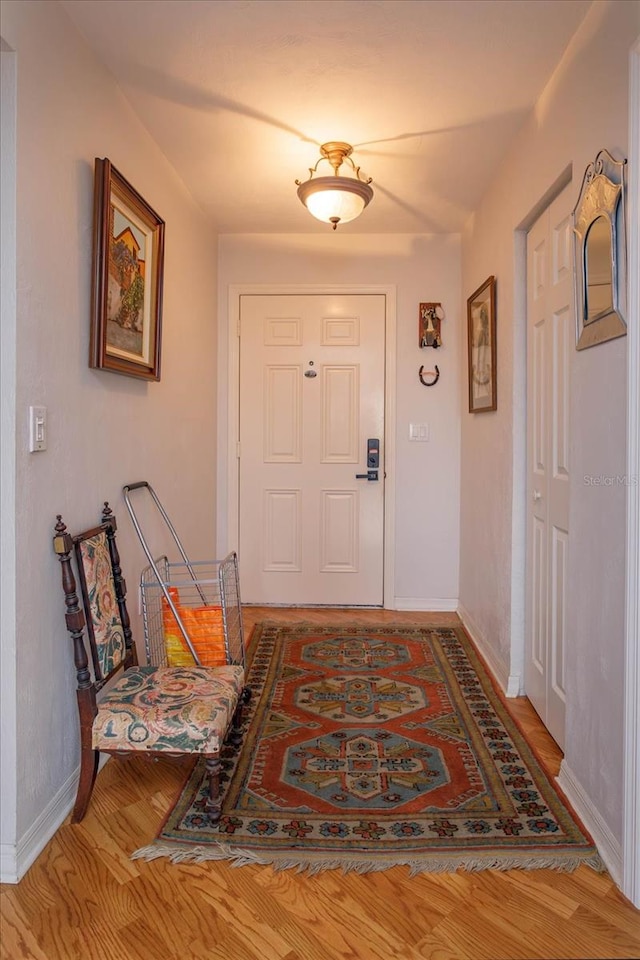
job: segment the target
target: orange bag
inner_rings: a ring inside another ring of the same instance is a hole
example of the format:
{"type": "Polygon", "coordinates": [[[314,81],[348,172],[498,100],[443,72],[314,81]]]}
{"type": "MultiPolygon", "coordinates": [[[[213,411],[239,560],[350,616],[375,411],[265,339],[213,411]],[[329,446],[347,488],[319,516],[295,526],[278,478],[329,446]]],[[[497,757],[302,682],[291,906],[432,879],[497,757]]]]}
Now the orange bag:
{"type": "MultiPolygon", "coordinates": [[[[177,587],[169,587],[168,591],[191,642],[203,666],[219,666],[227,664],[222,608],[218,606],[187,607],[181,604],[179,593],[177,587]]],[[[188,647],[171,608],[163,594],[162,601],[162,610],[165,645],[167,653],[168,666],[193,666],[194,659],[188,647]]]]}

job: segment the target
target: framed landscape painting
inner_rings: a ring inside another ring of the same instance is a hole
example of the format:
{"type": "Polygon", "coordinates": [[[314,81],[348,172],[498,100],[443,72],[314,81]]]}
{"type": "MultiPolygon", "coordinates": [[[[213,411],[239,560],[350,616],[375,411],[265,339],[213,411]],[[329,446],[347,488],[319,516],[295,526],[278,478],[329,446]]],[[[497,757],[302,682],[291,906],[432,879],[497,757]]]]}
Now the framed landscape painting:
{"type": "Polygon", "coordinates": [[[496,296],[496,284],[495,277],[491,276],[467,299],[468,328],[469,413],[493,411],[497,409],[496,296]]]}
{"type": "Polygon", "coordinates": [[[160,377],[162,298],[164,243],[164,222],[107,159],[95,158],[93,273],[90,349],[90,367],[107,370],[143,379],[158,381],[160,377]]]}

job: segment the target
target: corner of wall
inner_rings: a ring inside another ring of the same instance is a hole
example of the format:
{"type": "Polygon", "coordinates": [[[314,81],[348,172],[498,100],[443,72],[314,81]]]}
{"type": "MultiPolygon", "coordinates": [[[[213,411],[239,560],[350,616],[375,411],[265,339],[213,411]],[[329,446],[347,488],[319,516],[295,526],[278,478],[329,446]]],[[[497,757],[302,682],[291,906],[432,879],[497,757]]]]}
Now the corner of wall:
{"type": "Polygon", "coordinates": [[[511,674],[508,667],[489,643],[472,617],[462,604],[459,604],[457,611],[465,629],[492,676],[506,697],[511,698],[523,695],[523,677],[518,674],[511,674]]]}
{"type": "Polygon", "coordinates": [[[620,885],[622,874],[622,848],[593,802],[589,795],[565,760],[561,762],[560,771],[556,781],[577,815],[591,835],[603,861],[616,885],[620,885]]]}
{"type": "Polygon", "coordinates": [[[14,844],[1,844],[0,849],[0,882],[15,884],[19,882],[65,820],[72,808],[75,800],[79,771],[79,767],[65,782],[20,840],[14,844]]]}

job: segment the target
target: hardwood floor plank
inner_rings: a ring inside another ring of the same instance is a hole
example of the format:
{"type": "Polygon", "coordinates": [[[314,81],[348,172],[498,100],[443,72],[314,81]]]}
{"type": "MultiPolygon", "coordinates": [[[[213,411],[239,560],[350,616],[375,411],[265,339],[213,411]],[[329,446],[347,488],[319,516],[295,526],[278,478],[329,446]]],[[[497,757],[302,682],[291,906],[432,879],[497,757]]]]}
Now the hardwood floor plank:
{"type": "Polygon", "coordinates": [[[93,850],[116,883],[126,884],[140,876],[140,863],[133,860],[127,855],[122,833],[123,821],[116,817],[115,821],[103,824],[94,820],[88,825],[86,820],[79,824],[74,826],[74,831],[83,835],[85,844],[93,850]]]}
{"type": "Polygon", "coordinates": [[[469,956],[462,953],[457,949],[455,950],[433,934],[429,934],[421,939],[410,952],[407,956],[407,960],[472,960],[469,956]]]}
{"type": "Polygon", "coordinates": [[[539,929],[573,916],[577,908],[577,903],[572,903],[570,911],[567,913],[564,902],[558,905],[551,896],[545,901],[540,901],[534,892],[524,885],[516,886],[510,882],[510,874],[520,871],[501,872],[497,871],[482,871],[474,882],[472,898],[475,906],[492,910],[505,911],[510,918],[510,922],[523,932],[539,929]]]}
{"type": "MultiPolygon", "coordinates": [[[[189,958],[189,960],[259,960],[259,956],[231,932],[223,941],[209,939],[205,942],[198,940],[190,942],[185,948],[183,958],[189,958]]],[[[287,960],[287,958],[281,958],[281,960],[287,960]]]]}
{"type": "Polygon", "coordinates": [[[349,903],[345,902],[343,874],[331,871],[308,878],[302,890],[297,874],[291,871],[271,872],[264,870],[264,878],[257,881],[268,887],[270,895],[276,898],[295,915],[297,922],[314,925],[314,929],[321,929],[324,943],[336,935],[331,919],[335,913],[335,905],[339,904],[341,918],[350,918],[349,925],[357,932],[358,944],[365,942],[372,945],[372,949],[383,949],[389,957],[395,956],[395,942],[399,941],[405,947],[415,942],[442,918],[442,913],[436,911],[423,898],[419,911],[409,912],[401,892],[401,880],[408,877],[408,871],[399,869],[363,875],[349,874],[349,903]],[[389,945],[389,932],[394,941],[389,945]]]}
{"type": "Polygon", "coordinates": [[[592,945],[592,949],[599,953],[609,950],[612,957],[635,958],[640,957],[640,922],[637,926],[636,935],[630,935],[628,931],[623,929],[598,912],[593,906],[588,907],[581,905],[574,915],[573,920],[587,937],[592,945]]]}
{"type": "Polygon", "coordinates": [[[509,931],[507,919],[499,913],[497,915],[476,909],[474,905],[468,904],[467,909],[452,913],[433,930],[432,935],[443,940],[454,950],[471,960],[520,960],[525,957],[529,960],[547,960],[546,954],[535,949],[516,933],[509,931]]]}
{"type": "Polygon", "coordinates": [[[1,901],[0,950],[0,960],[44,960],[51,960],[40,947],[28,921],[14,898],[3,896],[1,901]]]}
{"type": "Polygon", "coordinates": [[[566,920],[573,916],[579,904],[578,900],[571,896],[571,892],[567,887],[565,873],[563,883],[558,885],[555,881],[555,872],[546,870],[534,871],[513,870],[505,873],[505,877],[508,883],[518,888],[522,888],[535,900],[545,905],[561,918],[566,920]]]}
{"type": "MultiPolygon", "coordinates": [[[[472,889],[472,882],[468,875],[459,874],[421,874],[415,877],[410,878],[407,871],[402,871],[406,884],[402,889],[402,895],[410,900],[418,896],[428,910],[435,911],[441,916],[433,926],[458,908],[461,903],[469,902],[472,889]],[[456,883],[458,876],[463,883],[456,883]]],[[[390,872],[396,875],[401,871],[397,868],[390,872]]]]}
{"type": "MultiPolygon", "coordinates": [[[[134,958],[143,958],[150,955],[169,960],[178,960],[184,956],[184,929],[174,924],[172,920],[165,914],[164,922],[160,925],[147,917],[141,916],[136,921],[116,930],[113,941],[114,949],[106,956],[112,958],[124,955],[134,958]]],[[[103,938],[104,934],[102,929],[95,938],[99,943],[103,938]]]]}
{"type": "MultiPolygon", "coordinates": [[[[266,925],[277,930],[279,935],[288,945],[290,949],[307,958],[320,958],[325,955],[326,917],[322,900],[317,894],[317,886],[312,883],[316,878],[310,877],[304,888],[294,881],[294,897],[282,896],[282,890],[295,875],[292,871],[274,872],[271,867],[252,866],[247,869],[226,871],[220,864],[220,879],[226,882],[229,896],[240,900],[266,925]]],[[[336,956],[350,956],[349,945],[336,937],[333,946],[336,956]]],[[[209,879],[211,873],[204,867],[205,880],[209,879]]],[[[330,929],[329,934],[333,935],[334,931],[330,929]]]]}
{"type": "Polygon", "coordinates": [[[139,915],[160,932],[166,943],[176,949],[193,940],[213,938],[216,942],[224,940],[230,928],[219,913],[208,908],[189,885],[189,873],[185,869],[166,862],[155,862],[144,867],[138,880],[130,884],[131,890],[139,915]],[[189,890],[189,895],[185,897],[185,889],[189,890]]]}
{"type": "Polygon", "coordinates": [[[481,929],[489,922],[499,930],[501,938],[513,943],[510,949],[514,957],[541,958],[545,960],[550,956],[550,933],[552,940],[555,935],[556,924],[563,922],[563,918],[553,913],[552,902],[540,903],[518,891],[517,895],[502,874],[490,871],[484,871],[478,877],[472,898],[473,908],[481,919],[481,929]]]}
{"type": "Polygon", "coordinates": [[[327,954],[327,948],[332,951],[331,956],[344,957],[358,956],[364,943],[371,959],[389,960],[396,956],[397,937],[395,929],[390,930],[389,911],[378,911],[371,898],[366,903],[357,897],[357,875],[346,891],[344,884],[336,882],[332,871],[308,877],[303,892],[299,881],[292,885],[290,881],[297,875],[289,870],[284,881],[293,893],[293,898],[283,897],[284,885],[280,883],[280,875],[269,868],[263,868],[270,872],[274,886],[268,885],[271,912],[278,905],[278,913],[272,912],[270,916],[266,913],[267,900],[263,899],[262,908],[268,921],[279,923],[279,932],[287,938],[292,947],[306,957],[322,960],[327,954]],[[336,930],[333,922],[337,912],[340,917],[340,930],[336,930]],[[313,931],[313,943],[309,939],[308,931],[303,933],[306,943],[302,942],[301,934],[309,929],[313,931]],[[300,925],[300,910],[302,914],[304,927],[300,925]],[[281,909],[284,901],[288,910],[281,909]]]}
{"type": "Polygon", "coordinates": [[[212,871],[207,864],[190,874],[190,888],[193,894],[202,901],[202,908],[212,910],[227,924],[231,926],[242,942],[259,956],[258,947],[266,960],[281,960],[292,948],[275,928],[249,904],[249,898],[237,896],[233,889],[234,879],[232,875],[227,876],[219,869],[212,871]]]}
{"type": "Polygon", "coordinates": [[[329,871],[306,878],[304,884],[300,884],[300,875],[293,871],[272,872],[268,867],[259,879],[279,901],[287,907],[298,923],[312,926],[315,936],[319,938],[322,950],[313,957],[359,957],[364,948],[371,957],[394,957],[394,946],[389,944],[388,928],[393,926],[387,911],[376,909],[373,893],[369,900],[369,911],[373,910],[384,922],[382,928],[371,922],[370,915],[360,902],[361,892],[357,885],[358,875],[351,874],[346,886],[350,895],[345,899],[345,876],[341,872],[329,871]]]}

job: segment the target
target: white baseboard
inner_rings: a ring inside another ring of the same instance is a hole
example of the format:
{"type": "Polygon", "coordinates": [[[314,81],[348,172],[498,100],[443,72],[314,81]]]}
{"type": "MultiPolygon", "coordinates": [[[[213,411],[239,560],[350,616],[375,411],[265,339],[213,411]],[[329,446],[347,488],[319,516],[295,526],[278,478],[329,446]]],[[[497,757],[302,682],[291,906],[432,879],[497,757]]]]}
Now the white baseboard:
{"type": "Polygon", "coordinates": [[[458,605],[457,599],[441,598],[428,599],[423,598],[395,597],[393,603],[393,609],[400,611],[431,612],[456,612],[458,605]]]}
{"type": "MultiPolygon", "coordinates": [[[[79,765],[58,791],[46,808],[16,844],[0,844],[0,882],[18,884],[35,860],[55,834],[73,808],[76,796],[80,770],[79,765]]],[[[109,754],[100,754],[99,771],[110,758],[109,754]]]]}
{"type": "Polygon", "coordinates": [[[621,844],[613,835],[610,829],[569,766],[563,758],[561,764],[559,774],[556,781],[586,829],[590,833],[603,860],[614,882],[620,887],[622,878],[622,849],[621,844]]]}
{"type": "Polygon", "coordinates": [[[18,883],[67,817],[73,806],[75,799],[79,774],[78,767],[67,780],[37,819],[15,845],[5,844],[0,852],[0,881],[4,883],[18,883]]]}
{"type": "Polygon", "coordinates": [[[0,883],[9,883],[13,884],[18,883],[19,878],[17,871],[17,867],[16,844],[4,843],[0,845],[0,883]]]}
{"type": "Polygon", "coordinates": [[[509,674],[508,668],[485,638],[471,616],[460,603],[456,609],[463,624],[479,653],[482,657],[496,682],[507,698],[513,698],[521,695],[522,681],[520,676],[509,674]]]}

